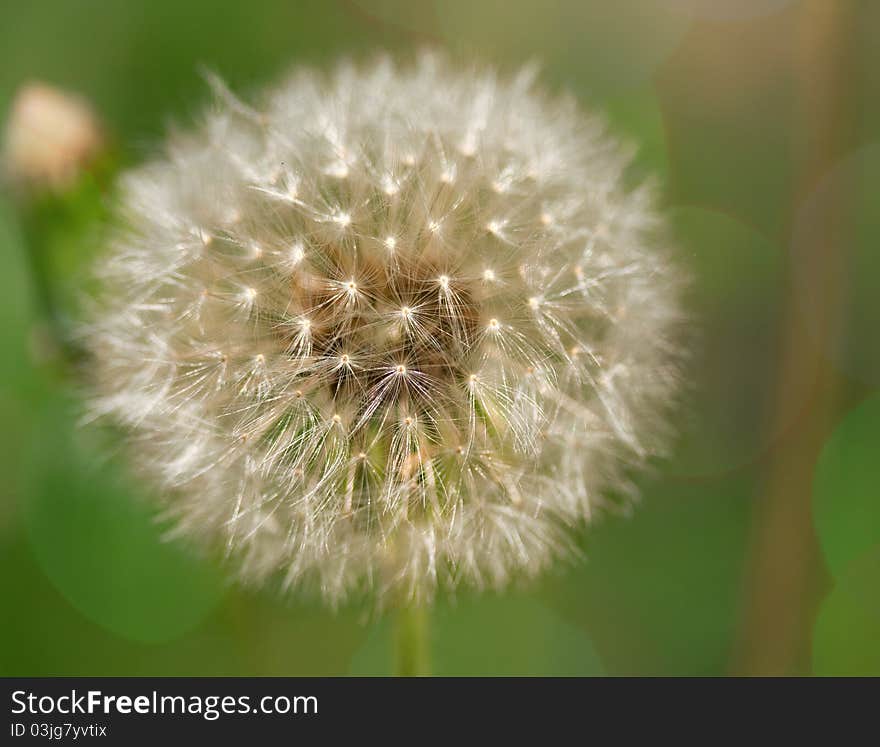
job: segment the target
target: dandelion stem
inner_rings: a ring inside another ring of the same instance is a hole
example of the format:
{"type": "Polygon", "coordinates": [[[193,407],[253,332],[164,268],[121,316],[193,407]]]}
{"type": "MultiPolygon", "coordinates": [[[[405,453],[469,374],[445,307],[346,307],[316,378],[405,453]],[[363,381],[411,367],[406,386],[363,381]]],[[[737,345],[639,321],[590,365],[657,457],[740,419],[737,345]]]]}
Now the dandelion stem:
{"type": "Polygon", "coordinates": [[[427,676],[430,674],[429,615],[427,608],[416,604],[401,606],[397,612],[393,630],[394,648],[394,672],[396,676],[407,677],[427,676]]]}
{"type": "Polygon", "coordinates": [[[72,310],[71,274],[91,259],[91,247],[100,243],[103,227],[107,218],[107,193],[119,163],[113,155],[106,154],[63,189],[20,191],[13,202],[23,243],[24,257],[30,279],[35,309],[52,345],[51,356],[63,363],[79,363],[87,354],[74,338],[69,314],[72,310]]]}
{"type": "Polygon", "coordinates": [[[36,312],[52,346],[51,355],[64,363],[74,363],[82,358],[83,352],[72,339],[70,326],[51,266],[52,232],[59,233],[69,226],[69,233],[76,234],[76,220],[69,218],[60,197],[51,196],[41,199],[37,204],[24,204],[19,206],[18,215],[24,246],[24,255],[31,284],[36,312]]]}

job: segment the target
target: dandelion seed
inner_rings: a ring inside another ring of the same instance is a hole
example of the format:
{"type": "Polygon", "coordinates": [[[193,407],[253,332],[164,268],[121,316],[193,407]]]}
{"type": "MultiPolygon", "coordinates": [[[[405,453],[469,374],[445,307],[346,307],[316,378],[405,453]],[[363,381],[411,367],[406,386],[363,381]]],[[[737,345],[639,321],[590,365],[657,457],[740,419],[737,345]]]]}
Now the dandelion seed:
{"type": "Polygon", "coordinates": [[[399,185],[392,175],[388,174],[382,177],[382,189],[385,194],[389,196],[395,195],[399,190],[399,185]]]}
{"type": "Polygon", "coordinates": [[[325,173],[328,175],[338,179],[346,179],[349,175],[349,166],[344,162],[337,162],[328,167],[325,173]]]}
{"type": "Polygon", "coordinates": [[[305,257],[305,251],[301,243],[297,242],[291,247],[289,255],[291,264],[294,266],[298,265],[305,257]]]}

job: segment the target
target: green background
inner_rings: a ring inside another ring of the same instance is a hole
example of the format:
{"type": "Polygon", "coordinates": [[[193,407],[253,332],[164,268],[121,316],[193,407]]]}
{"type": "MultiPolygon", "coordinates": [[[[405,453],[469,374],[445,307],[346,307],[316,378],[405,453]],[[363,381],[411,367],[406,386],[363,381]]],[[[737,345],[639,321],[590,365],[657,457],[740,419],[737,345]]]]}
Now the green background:
{"type": "MultiPolygon", "coordinates": [[[[462,597],[439,604],[431,623],[433,671],[438,674],[683,675],[766,674],[880,674],[880,163],[880,3],[870,0],[552,0],[547,2],[356,0],[149,0],[33,0],[0,5],[0,116],[4,117],[20,84],[40,79],[87,96],[112,133],[120,159],[131,164],[154,152],[169,124],[190,122],[210,97],[199,69],[213,69],[245,94],[300,62],[323,66],[383,49],[406,54],[428,44],[507,66],[538,59],[548,86],[571,90],[585,105],[605,110],[616,133],[639,147],[631,178],[656,177],[692,281],[688,299],[695,335],[674,455],[640,480],[643,500],[630,517],[604,517],[580,538],[586,560],[503,596],[462,597]]],[[[359,606],[332,612],[308,600],[236,587],[217,565],[165,536],[112,444],[77,424],[77,395],[47,348],[26,263],[28,241],[38,231],[50,248],[53,280],[66,303],[73,297],[101,243],[93,186],[86,183],[66,208],[26,224],[10,195],[0,197],[0,673],[10,675],[318,675],[388,673],[390,622],[359,606]]]]}

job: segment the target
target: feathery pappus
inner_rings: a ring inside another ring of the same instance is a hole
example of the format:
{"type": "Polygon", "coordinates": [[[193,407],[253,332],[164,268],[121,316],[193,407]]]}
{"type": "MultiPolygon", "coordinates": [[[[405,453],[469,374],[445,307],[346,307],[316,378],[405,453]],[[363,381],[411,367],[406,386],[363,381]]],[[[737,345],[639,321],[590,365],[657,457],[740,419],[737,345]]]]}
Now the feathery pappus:
{"type": "Polygon", "coordinates": [[[216,103],[192,132],[171,135],[163,156],[127,175],[116,243],[100,265],[102,289],[86,333],[94,358],[93,414],[125,425],[141,468],[153,479],[179,534],[228,549],[244,579],[310,587],[335,604],[356,591],[424,601],[445,587],[501,588],[514,578],[533,576],[573,549],[572,532],[599,511],[624,506],[632,499],[631,470],[662,450],[665,440],[665,414],[676,391],[681,282],[649,186],[629,190],[623,177],[632,155],[609,134],[601,118],[582,112],[571,99],[543,94],[530,68],[508,77],[480,67],[461,69],[442,57],[426,54],[408,66],[384,58],[369,65],[343,64],[330,73],[300,70],[250,105],[213,79],[216,103]]]}

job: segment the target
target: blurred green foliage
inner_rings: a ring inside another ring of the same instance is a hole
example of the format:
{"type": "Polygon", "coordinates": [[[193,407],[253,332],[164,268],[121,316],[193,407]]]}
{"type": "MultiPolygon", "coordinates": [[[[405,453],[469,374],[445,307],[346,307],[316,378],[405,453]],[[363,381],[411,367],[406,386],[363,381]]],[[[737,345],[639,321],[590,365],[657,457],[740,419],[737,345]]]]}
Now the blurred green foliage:
{"type": "Polygon", "coordinates": [[[878,593],[878,581],[880,577],[880,545],[875,544],[847,568],[834,590],[825,601],[816,624],[813,643],[813,670],[818,676],[833,676],[843,674],[855,676],[877,676],[880,671],[880,597],[878,593]]]}
{"type": "Polygon", "coordinates": [[[177,543],[162,542],[161,528],[152,518],[153,513],[141,489],[112,456],[119,447],[92,431],[78,427],[71,415],[71,406],[60,397],[48,398],[38,415],[24,463],[27,497],[21,503],[22,518],[37,563],[69,602],[87,617],[118,635],[137,641],[158,642],[176,638],[198,624],[222,596],[222,583],[209,563],[195,564],[177,543]],[[96,453],[109,455],[100,461],[95,459],[96,453]]]}
{"type": "MultiPolygon", "coordinates": [[[[125,164],[152,154],[169,122],[189,122],[209,98],[199,68],[214,69],[245,93],[296,63],[327,65],[338,57],[388,49],[406,54],[431,42],[509,66],[534,58],[543,61],[545,80],[606,111],[612,130],[639,147],[631,179],[656,176],[683,264],[691,271],[694,350],[677,424],[682,436],[671,459],[640,480],[643,500],[631,517],[605,516],[583,535],[584,563],[561,568],[533,590],[440,604],[432,624],[432,660],[437,674],[724,674],[737,670],[737,659],[750,642],[743,622],[764,572],[751,566],[771,467],[794,431],[817,427],[825,441],[812,496],[805,493],[797,511],[814,512],[816,536],[808,538],[802,631],[813,631],[812,646],[791,664],[792,673],[880,674],[878,443],[880,424],[876,395],[844,417],[878,382],[860,375],[876,359],[879,286],[876,159],[865,146],[880,139],[880,5],[870,0],[844,0],[856,20],[847,39],[853,72],[839,96],[848,118],[835,160],[852,153],[862,181],[854,214],[858,251],[851,255],[854,300],[836,333],[847,345],[844,359],[820,343],[801,358],[799,375],[788,384],[783,360],[791,329],[811,326],[810,313],[792,313],[792,265],[800,260],[792,225],[810,199],[824,199],[801,161],[815,144],[799,103],[805,94],[798,47],[804,15],[814,0],[775,1],[738,21],[709,21],[680,11],[693,2],[558,0],[549,3],[499,2],[404,3],[397,0],[189,0],[77,0],[34,0],[0,7],[0,115],[24,80],[40,79],[83,93],[105,119],[125,164]],[[813,383],[822,372],[831,418],[817,416],[813,383]]],[[[140,490],[99,436],[76,429],[76,399],[48,345],[25,258],[35,235],[48,247],[51,281],[70,312],[100,243],[101,201],[91,198],[65,205],[75,217],[44,214],[24,222],[11,197],[0,202],[0,542],[0,670],[3,674],[214,675],[383,674],[389,670],[388,620],[372,621],[366,609],[326,610],[307,600],[240,588],[224,579],[224,569],[164,536],[140,490]]],[[[805,453],[796,465],[811,475],[818,455],[805,453]]]]}
{"type": "MultiPolygon", "coordinates": [[[[850,412],[828,440],[818,462],[814,487],[814,512],[816,527],[824,555],[831,571],[837,577],[846,573],[849,565],[874,547],[880,546],[880,511],[878,505],[880,478],[880,460],[878,456],[880,429],[880,395],[875,395],[850,412]]],[[[880,589],[875,589],[874,597],[880,601],[880,589]]]]}

